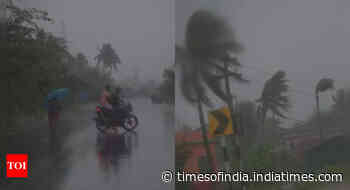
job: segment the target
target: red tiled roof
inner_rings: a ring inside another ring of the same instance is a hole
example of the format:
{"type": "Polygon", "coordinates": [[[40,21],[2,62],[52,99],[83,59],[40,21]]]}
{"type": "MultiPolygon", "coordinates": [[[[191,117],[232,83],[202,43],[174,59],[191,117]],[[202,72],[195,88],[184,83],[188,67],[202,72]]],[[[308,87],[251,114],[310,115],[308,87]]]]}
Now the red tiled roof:
{"type": "MultiPolygon", "coordinates": [[[[184,172],[189,173],[196,173],[200,172],[200,168],[198,162],[201,157],[206,156],[206,153],[205,148],[203,144],[194,144],[188,146],[188,151],[189,149],[190,153],[189,157],[185,162],[184,172]]],[[[176,143],[184,143],[199,142],[203,141],[201,131],[199,130],[191,130],[187,131],[182,131],[177,133],[175,137],[176,143]]],[[[204,190],[208,190],[212,189],[212,183],[197,182],[193,183],[193,189],[204,190]]],[[[217,166],[217,162],[215,154],[215,148],[214,144],[210,144],[210,149],[213,156],[215,168],[219,168],[217,166]]]]}
{"type": "MultiPolygon", "coordinates": [[[[201,141],[203,140],[201,131],[197,129],[196,130],[192,130],[186,129],[185,130],[177,132],[175,138],[176,143],[192,142],[196,142],[201,141]]],[[[208,135],[208,139],[212,139],[209,137],[208,135]]]]}

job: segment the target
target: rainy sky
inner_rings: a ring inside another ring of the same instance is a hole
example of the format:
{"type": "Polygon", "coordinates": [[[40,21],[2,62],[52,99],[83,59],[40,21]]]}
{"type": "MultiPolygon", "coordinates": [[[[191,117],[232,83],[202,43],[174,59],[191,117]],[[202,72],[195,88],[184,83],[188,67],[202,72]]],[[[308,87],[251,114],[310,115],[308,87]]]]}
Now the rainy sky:
{"type": "MultiPolygon", "coordinates": [[[[96,54],[98,45],[110,41],[125,63],[120,69],[119,77],[125,77],[134,71],[138,67],[142,77],[159,79],[163,68],[173,62],[173,36],[174,30],[176,43],[183,44],[185,24],[189,16],[196,10],[200,8],[210,9],[221,15],[225,16],[235,29],[238,38],[247,50],[238,58],[246,66],[242,71],[251,80],[251,84],[247,86],[234,86],[235,93],[242,99],[254,100],[259,96],[263,86],[263,82],[270,77],[272,73],[278,69],[286,70],[292,88],[290,94],[294,106],[290,114],[291,119],[301,120],[310,115],[315,108],[314,88],[318,80],[323,77],[331,77],[335,79],[337,88],[349,86],[350,54],[350,24],[348,20],[350,16],[350,1],[344,0],[217,0],[147,0],[60,0],[37,0],[21,1],[48,9],[49,13],[58,21],[54,26],[50,26],[51,31],[61,32],[60,21],[64,20],[67,35],[73,51],[81,51],[86,54],[92,59],[96,54]]],[[[195,109],[188,108],[182,100],[178,91],[176,95],[177,116],[185,121],[197,121],[195,109]]],[[[321,108],[326,109],[331,103],[330,93],[321,94],[321,108]]]]}
{"type": "MultiPolygon", "coordinates": [[[[263,86],[263,82],[270,77],[272,73],[278,69],[285,69],[291,85],[291,97],[294,107],[290,114],[291,119],[302,120],[311,114],[315,106],[314,89],[318,80],[323,77],[334,77],[336,88],[349,86],[350,78],[348,73],[350,69],[350,24],[348,20],[350,16],[350,1],[344,0],[258,0],[219,0],[215,1],[203,0],[177,0],[176,5],[176,43],[183,44],[185,28],[185,24],[189,16],[196,10],[200,8],[207,8],[214,11],[218,14],[225,16],[233,26],[241,43],[245,46],[246,50],[238,59],[247,67],[242,71],[252,83],[248,86],[236,86],[235,91],[242,99],[254,100],[259,96],[263,86]]],[[[196,110],[188,108],[186,112],[177,112],[177,116],[185,118],[189,121],[196,120],[196,114],[188,115],[196,110]]],[[[331,103],[330,95],[335,92],[321,94],[321,108],[326,109],[331,103]]],[[[177,96],[176,102],[178,107],[184,107],[185,103],[177,96]]],[[[290,126],[292,121],[286,123],[286,126],[290,126]]]]}
{"type": "Polygon", "coordinates": [[[174,9],[170,0],[71,0],[19,0],[28,7],[37,7],[48,10],[50,16],[56,20],[55,24],[48,27],[50,31],[54,32],[59,35],[63,33],[62,20],[65,24],[66,35],[70,43],[70,48],[75,52],[81,51],[85,54],[92,60],[97,53],[97,48],[106,42],[110,42],[125,64],[121,66],[116,78],[126,78],[138,71],[142,79],[160,80],[163,69],[171,64],[173,52],[171,43],[173,39],[173,33],[174,18],[172,17],[174,9]]]}

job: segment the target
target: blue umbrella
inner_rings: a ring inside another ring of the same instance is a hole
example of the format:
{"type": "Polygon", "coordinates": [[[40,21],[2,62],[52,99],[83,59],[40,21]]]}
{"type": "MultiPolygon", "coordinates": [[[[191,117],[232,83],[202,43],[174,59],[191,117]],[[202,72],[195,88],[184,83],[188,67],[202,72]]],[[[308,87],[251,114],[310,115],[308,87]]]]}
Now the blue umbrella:
{"type": "Polygon", "coordinates": [[[69,93],[69,89],[67,88],[59,88],[61,89],[57,89],[53,91],[48,94],[47,99],[49,101],[53,99],[57,99],[60,100],[67,96],[69,93]]]}
{"type": "Polygon", "coordinates": [[[45,107],[48,107],[48,103],[49,101],[54,99],[61,100],[69,94],[69,89],[67,88],[62,88],[54,90],[48,94],[46,101],[45,107]]]}

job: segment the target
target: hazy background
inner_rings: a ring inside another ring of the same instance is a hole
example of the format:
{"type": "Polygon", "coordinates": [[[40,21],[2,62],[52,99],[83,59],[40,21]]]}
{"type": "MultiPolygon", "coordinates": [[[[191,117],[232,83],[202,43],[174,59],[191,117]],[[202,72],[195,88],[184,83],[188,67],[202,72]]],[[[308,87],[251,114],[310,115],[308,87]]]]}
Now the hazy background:
{"type": "MultiPolygon", "coordinates": [[[[291,96],[294,103],[294,107],[290,114],[293,119],[301,120],[311,114],[315,106],[314,89],[316,82],[323,77],[331,77],[335,79],[336,87],[343,87],[350,83],[347,78],[350,67],[349,61],[350,37],[350,23],[348,23],[350,2],[343,0],[243,0],[219,0],[215,1],[205,0],[147,0],[120,0],[116,1],[102,0],[26,0],[21,2],[34,7],[46,8],[57,23],[48,28],[59,34],[63,34],[62,20],[65,24],[66,37],[71,41],[71,48],[75,51],[81,51],[89,56],[91,60],[97,54],[97,46],[110,40],[125,64],[120,67],[120,72],[117,77],[124,78],[138,68],[142,78],[160,79],[162,69],[173,61],[173,31],[175,31],[176,43],[182,44],[184,37],[185,23],[194,10],[201,8],[208,8],[226,17],[232,24],[236,31],[238,38],[245,46],[246,50],[240,57],[241,62],[248,67],[244,71],[252,81],[249,86],[241,86],[234,92],[245,99],[254,99],[258,97],[263,87],[263,83],[276,69],[285,69],[291,82],[292,88],[291,96]],[[172,27],[174,19],[176,26],[172,27]],[[175,15],[175,19],[171,15],[175,15]]],[[[176,103],[178,117],[188,121],[197,121],[195,110],[185,106],[178,91],[176,103]]],[[[321,95],[321,108],[324,109],[331,103],[330,92],[321,95]]]]}
{"type": "MultiPolygon", "coordinates": [[[[238,38],[247,50],[240,56],[240,60],[246,67],[243,71],[251,82],[250,86],[239,86],[234,92],[244,99],[254,100],[260,95],[264,81],[270,77],[272,73],[278,69],[283,69],[287,71],[287,76],[291,83],[291,96],[294,107],[291,111],[290,116],[293,120],[286,123],[286,127],[291,125],[295,119],[300,120],[304,119],[312,113],[315,106],[314,89],[318,80],[323,77],[332,77],[335,81],[335,86],[339,88],[349,86],[348,72],[350,68],[349,58],[350,40],[350,24],[348,20],[350,16],[350,2],[345,0],[258,0],[220,0],[216,1],[204,0],[176,0],[176,44],[183,44],[185,27],[188,17],[196,10],[200,8],[208,8],[227,18],[236,31],[238,38]]],[[[198,124],[195,109],[187,106],[177,91],[176,102],[178,120],[186,120],[185,123],[198,124]]],[[[326,109],[331,103],[330,95],[335,92],[321,94],[321,109],[326,109]]]]}
{"type": "Polygon", "coordinates": [[[172,63],[172,59],[174,22],[173,14],[174,8],[170,0],[117,0],[113,1],[109,0],[17,0],[27,7],[34,7],[48,10],[50,16],[55,19],[56,23],[46,27],[51,31],[62,36],[65,34],[70,44],[70,49],[74,52],[80,51],[87,55],[92,62],[97,53],[98,44],[101,48],[102,43],[110,42],[116,51],[120,56],[124,64],[119,67],[120,72],[116,74],[117,79],[128,77],[136,72],[140,72],[140,78],[147,80],[160,80],[163,69],[172,63]]]}

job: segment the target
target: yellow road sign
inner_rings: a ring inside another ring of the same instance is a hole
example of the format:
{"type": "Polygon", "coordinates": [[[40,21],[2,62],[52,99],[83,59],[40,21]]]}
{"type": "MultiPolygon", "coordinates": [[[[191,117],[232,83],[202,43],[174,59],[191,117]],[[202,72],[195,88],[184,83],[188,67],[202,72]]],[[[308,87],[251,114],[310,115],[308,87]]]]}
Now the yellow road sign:
{"type": "Polygon", "coordinates": [[[224,107],[213,111],[210,111],[208,114],[209,125],[208,134],[209,132],[209,137],[220,136],[226,135],[230,135],[234,133],[232,123],[232,119],[230,116],[230,112],[228,107],[224,107]]]}

